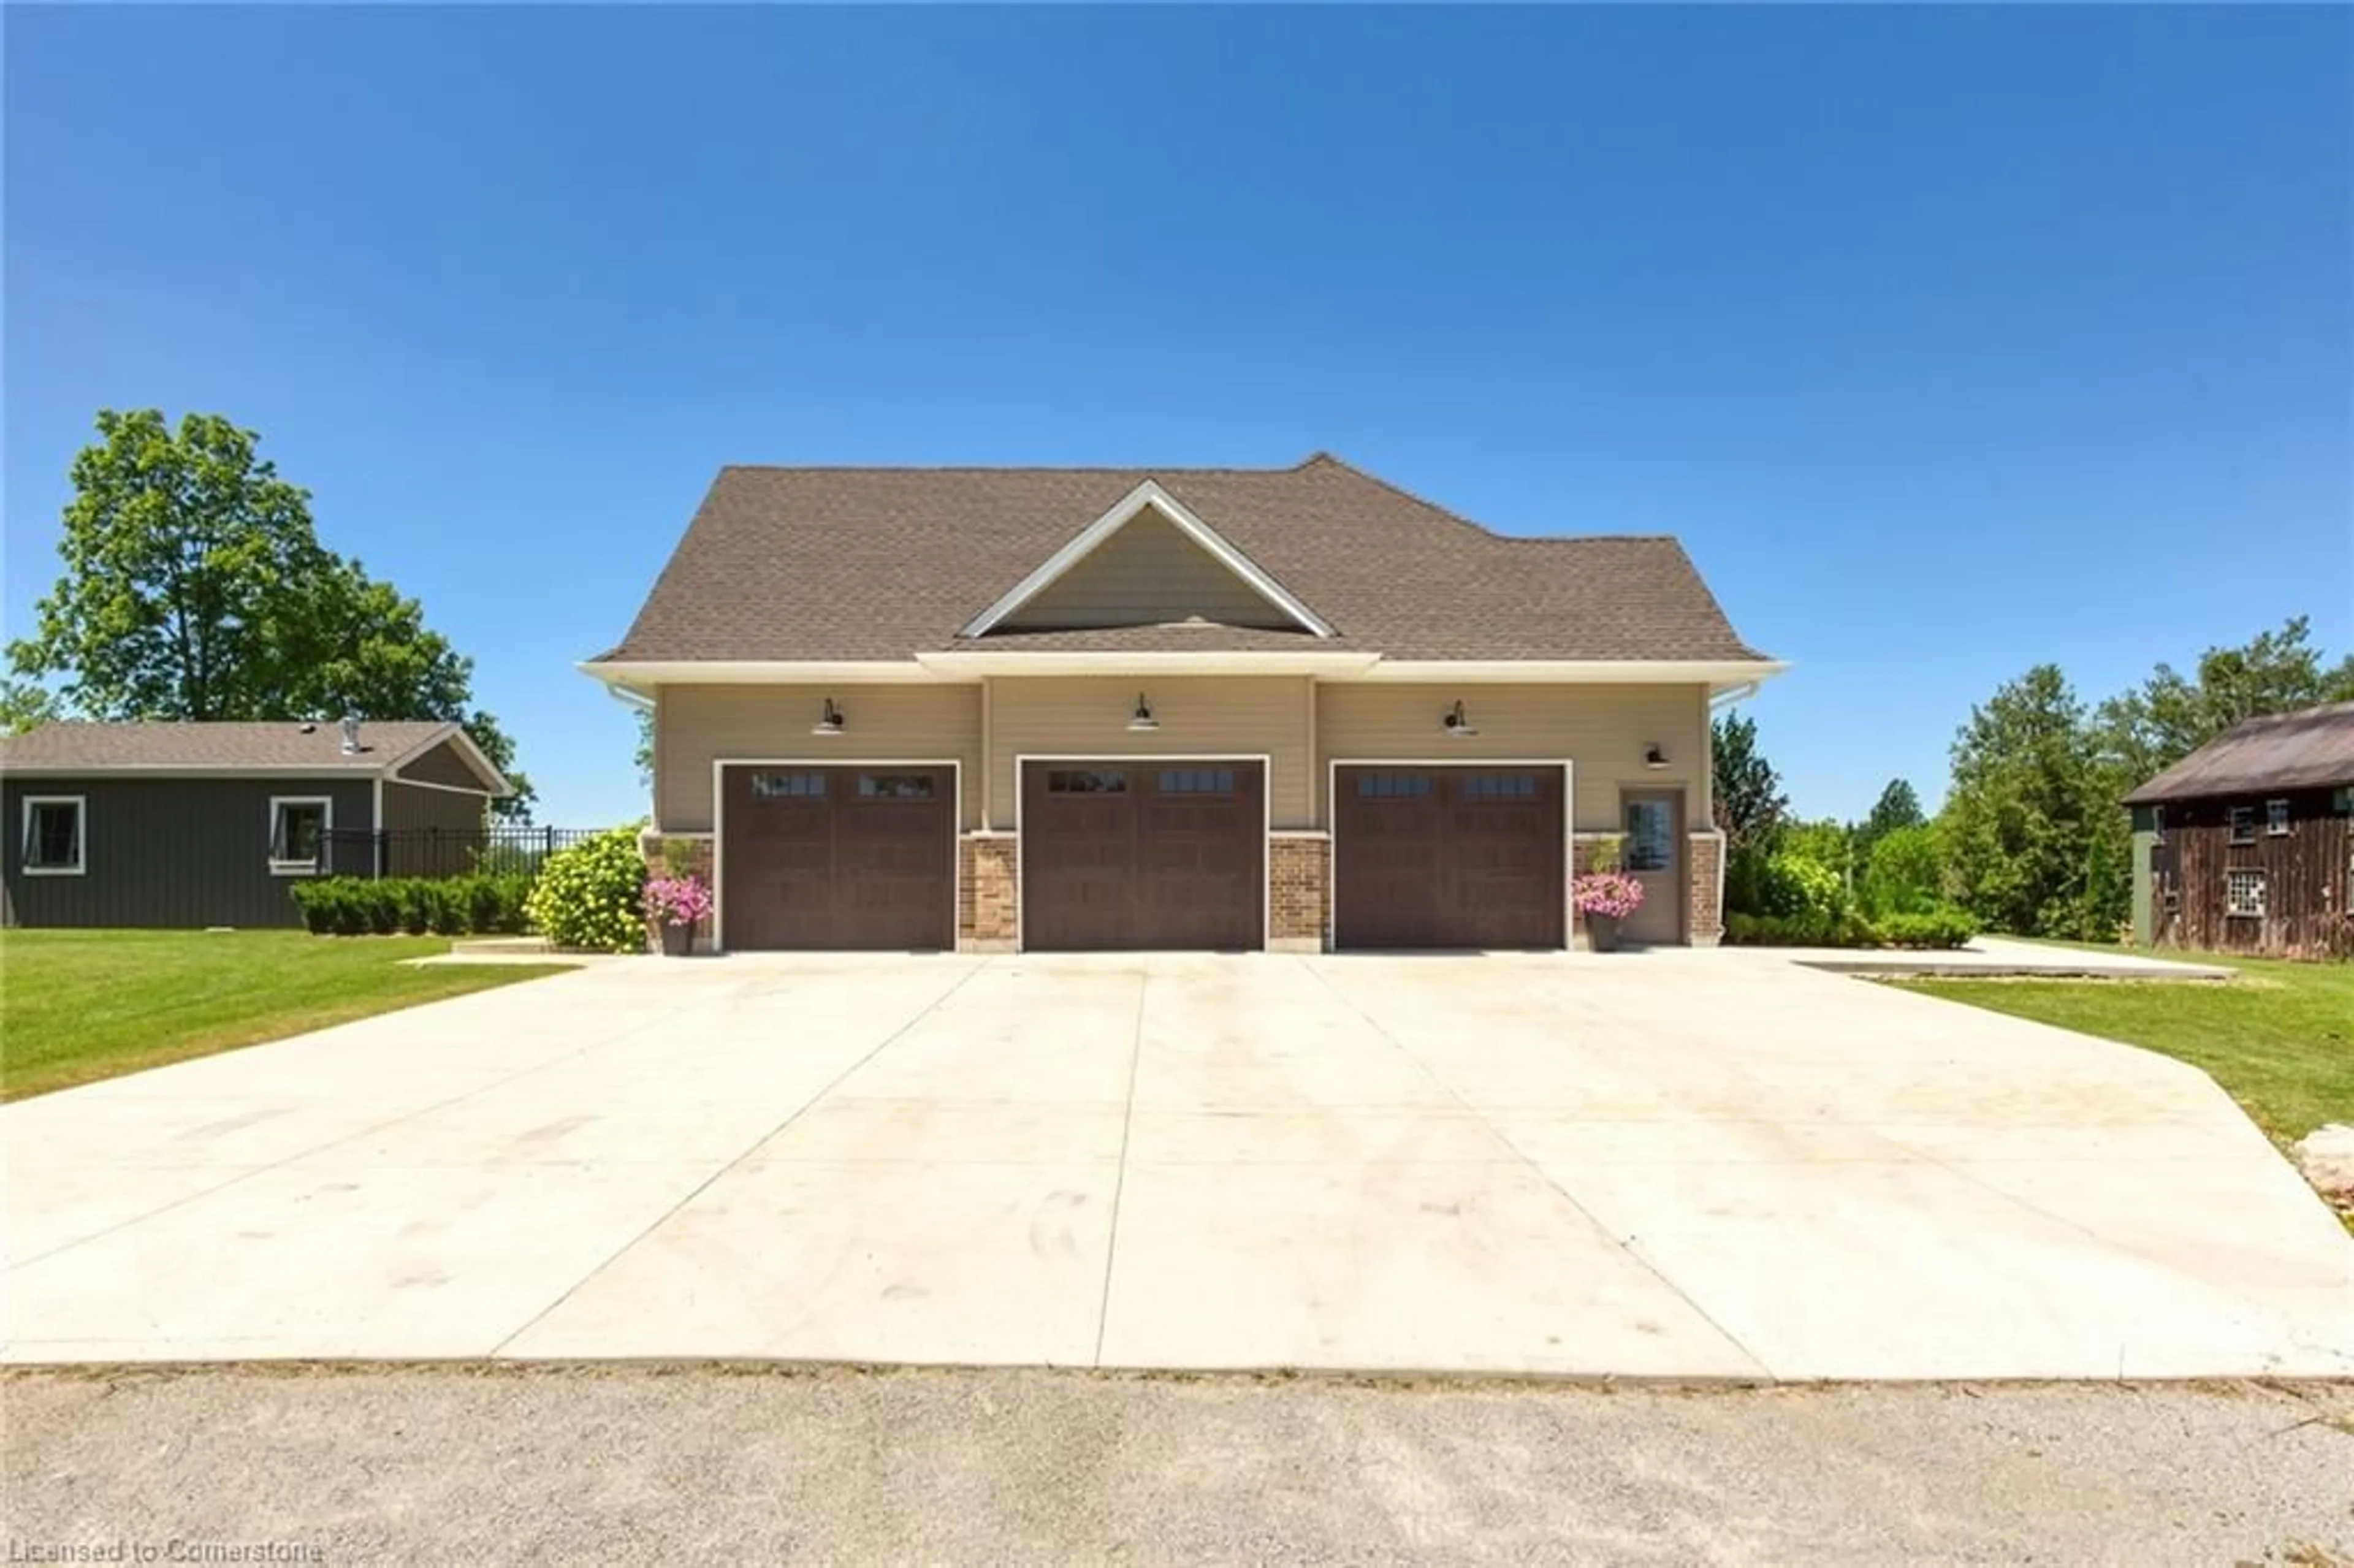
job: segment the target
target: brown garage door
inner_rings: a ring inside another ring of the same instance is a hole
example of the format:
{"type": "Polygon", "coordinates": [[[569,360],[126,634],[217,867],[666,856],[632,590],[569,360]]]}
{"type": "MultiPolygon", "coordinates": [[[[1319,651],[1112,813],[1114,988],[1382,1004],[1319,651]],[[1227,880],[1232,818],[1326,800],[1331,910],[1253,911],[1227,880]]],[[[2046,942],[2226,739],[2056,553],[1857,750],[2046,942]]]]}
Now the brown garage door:
{"type": "Polygon", "coordinates": [[[729,949],[947,949],[955,947],[955,769],[941,766],[822,767],[761,764],[724,769],[720,833],[723,941],[729,949]]]}
{"type": "Polygon", "coordinates": [[[1335,947],[1362,948],[1549,948],[1564,946],[1565,923],[1563,771],[1558,767],[1421,767],[1396,765],[1341,767],[1336,770],[1334,807],[1335,947]]]}
{"type": "Polygon", "coordinates": [[[1030,950],[1257,948],[1263,938],[1265,817],[1263,766],[1254,762],[1155,760],[1026,763],[1022,810],[1023,946],[1030,950]]]}

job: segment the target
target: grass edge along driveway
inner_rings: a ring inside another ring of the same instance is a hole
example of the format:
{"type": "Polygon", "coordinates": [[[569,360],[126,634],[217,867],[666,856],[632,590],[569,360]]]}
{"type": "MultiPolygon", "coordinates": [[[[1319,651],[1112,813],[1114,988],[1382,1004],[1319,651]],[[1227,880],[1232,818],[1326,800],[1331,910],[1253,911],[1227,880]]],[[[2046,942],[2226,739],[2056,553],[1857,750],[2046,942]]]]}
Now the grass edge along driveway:
{"type": "Polygon", "coordinates": [[[445,953],[452,944],[445,937],[317,938],[298,930],[196,931],[11,929],[0,934],[0,1100],[13,1100],[292,1035],[418,1004],[567,971],[562,966],[414,968],[402,960],[445,953]]]}
{"type": "Polygon", "coordinates": [[[2290,963],[2215,954],[2181,955],[2240,970],[2234,982],[2209,984],[2022,980],[1939,979],[1895,982],[1909,990],[2153,1050],[2205,1070],[2275,1143],[2286,1148],[2327,1121],[2354,1122],[2354,963],[2290,963]]]}

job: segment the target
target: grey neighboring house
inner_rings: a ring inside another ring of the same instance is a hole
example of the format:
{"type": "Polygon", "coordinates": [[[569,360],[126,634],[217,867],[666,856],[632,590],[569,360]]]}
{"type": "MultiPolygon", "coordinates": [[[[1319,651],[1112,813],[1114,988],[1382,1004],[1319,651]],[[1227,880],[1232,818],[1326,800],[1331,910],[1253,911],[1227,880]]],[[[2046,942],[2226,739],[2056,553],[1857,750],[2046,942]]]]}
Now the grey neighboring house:
{"type": "Polygon", "coordinates": [[[53,723],[0,741],[0,820],[5,826],[4,921],[19,927],[284,927],[301,923],[288,889],[294,880],[333,874],[404,874],[406,846],[430,831],[479,832],[491,800],[511,792],[507,780],[454,722],[53,723]]]}

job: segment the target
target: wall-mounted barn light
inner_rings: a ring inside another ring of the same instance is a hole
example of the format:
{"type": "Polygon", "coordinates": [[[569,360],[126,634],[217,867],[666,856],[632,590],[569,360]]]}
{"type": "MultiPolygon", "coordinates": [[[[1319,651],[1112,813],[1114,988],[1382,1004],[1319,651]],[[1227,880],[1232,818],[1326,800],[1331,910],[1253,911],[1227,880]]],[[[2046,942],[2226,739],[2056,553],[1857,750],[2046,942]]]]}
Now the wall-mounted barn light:
{"type": "Polygon", "coordinates": [[[1144,694],[1140,693],[1126,728],[1131,733],[1145,733],[1156,731],[1160,726],[1144,694]]]}
{"type": "Polygon", "coordinates": [[[1479,733],[1469,718],[1463,702],[1459,699],[1442,715],[1442,729],[1450,736],[1459,738],[1473,737],[1479,733]]]}
{"type": "Polygon", "coordinates": [[[811,727],[811,733],[815,736],[831,736],[842,735],[846,727],[846,716],[830,697],[823,700],[820,719],[811,727]]]}
{"type": "Polygon", "coordinates": [[[1652,743],[1648,747],[1643,759],[1644,765],[1649,769],[1657,770],[1665,768],[1669,765],[1669,760],[1661,747],[1656,743],[1652,743]]]}

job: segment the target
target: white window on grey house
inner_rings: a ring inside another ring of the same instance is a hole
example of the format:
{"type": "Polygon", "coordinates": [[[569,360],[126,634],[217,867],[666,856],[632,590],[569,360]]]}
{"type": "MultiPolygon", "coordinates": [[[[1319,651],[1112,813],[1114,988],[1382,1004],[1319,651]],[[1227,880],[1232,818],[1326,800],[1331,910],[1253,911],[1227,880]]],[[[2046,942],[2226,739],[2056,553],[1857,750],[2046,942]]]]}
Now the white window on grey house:
{"type": "Polygon", "coordinates": [[[2290,831],[2290,802],[2285,799],[2272,799],[2265,802],[2266,832],[2268,836],[2286,836],[2290,831]]]}
{"type": "Polygon", "coordinates": [[[2226,913],[2228,916],[2263,918],[2266,912],[2266,874],[2260,870],[2232,870],[2226,873],[2226,913]]]}
{"type": "Polygon", "coordinates": [[[332,803],[327,798],[302,797],[272,797],[270,803],[269,869],[275,874],[309,874],[322,871],[326,835],[332,826],[332,803]]]}
{"type": "Polygon", "coordinates": [[[86,871],[85,799],[79,796],[28,796],[24,799],[21,849],[22,866],[29,875],[81,875],[86,871]]]}
{"type": "Polygon", "coordinates": [[[2229,807],[2227,842],[2234,844],[2250,843],[2255,841],[2255,808],[2245,806],[2229,807]]]}

